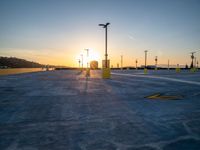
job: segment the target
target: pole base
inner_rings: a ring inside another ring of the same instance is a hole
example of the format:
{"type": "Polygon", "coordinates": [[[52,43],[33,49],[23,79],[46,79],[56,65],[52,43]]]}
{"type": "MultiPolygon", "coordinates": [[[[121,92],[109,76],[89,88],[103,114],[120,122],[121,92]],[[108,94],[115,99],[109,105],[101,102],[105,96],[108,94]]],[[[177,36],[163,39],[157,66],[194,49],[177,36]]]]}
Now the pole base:
{"type": "Polygon", "coordinates": [[[181,69],[180,68],[176,68],[176,73],[180,73],[181,71],[181,69]]]}
{"type": "Polygon", "coordinates": [[[198,69],[196,68],[192,68],[191,67],[190,72],[194,73],[197,72],[198,69]]]}
{"type": "Polygon", "coordinates": [[[147,74],[147,70],[148,71],[146,67],[144,70],[144,74],[147,74]]]}
{"type": "Polygon", "coordinates": [[[90,77],[90,69],[88,67],[86,70],[86,77],[90,77]]]}

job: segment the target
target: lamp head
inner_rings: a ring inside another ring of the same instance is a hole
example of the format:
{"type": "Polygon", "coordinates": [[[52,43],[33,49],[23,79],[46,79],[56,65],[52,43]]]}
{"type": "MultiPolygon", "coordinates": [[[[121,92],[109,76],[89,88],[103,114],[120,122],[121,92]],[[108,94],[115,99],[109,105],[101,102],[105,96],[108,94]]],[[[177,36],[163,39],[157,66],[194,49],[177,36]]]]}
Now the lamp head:
{"type": "Polygon", "coordinates": [[[106,26],[103,24],[99,24],[99,26],[104,26],[102,27],[106,26]]]}

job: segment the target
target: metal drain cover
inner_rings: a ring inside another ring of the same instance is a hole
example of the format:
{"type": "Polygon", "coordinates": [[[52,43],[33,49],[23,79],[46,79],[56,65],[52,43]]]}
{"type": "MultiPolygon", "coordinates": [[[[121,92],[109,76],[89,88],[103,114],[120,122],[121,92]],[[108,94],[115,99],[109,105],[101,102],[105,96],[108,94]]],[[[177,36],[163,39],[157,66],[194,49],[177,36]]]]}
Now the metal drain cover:
{"type": "Polygon", "coordinates": [[[144,98],[152,99],[167,100],[179,100],[183,99],[183,96],[181,95],[172,95],[160,93],[157,93],[149,96],[147,96],[144,98]]]}

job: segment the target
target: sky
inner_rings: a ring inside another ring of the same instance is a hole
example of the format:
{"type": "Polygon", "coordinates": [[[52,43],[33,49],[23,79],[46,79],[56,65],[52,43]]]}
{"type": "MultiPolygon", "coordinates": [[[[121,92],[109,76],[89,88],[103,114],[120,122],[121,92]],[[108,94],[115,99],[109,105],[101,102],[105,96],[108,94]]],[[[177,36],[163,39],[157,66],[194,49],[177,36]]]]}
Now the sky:
{"type": "MultiPolygon", "coordinates": [[[[84,66],[86,66],[87,57],[85,49],[89,49],[89,53],[90,59],[96,59],[100,62],[104,59],[105,45],[105,30],[97,24],[110,22],[108,29],[108,56],[113,66],[116,67],[118,62],[120,65],[120,56],[123,55],[123,66],[135,66],[135,60],[138,59],[138,65],[144,65],[144,51],[148,49],[147,64],[154,65],[155,56],[158,56],[158,64],[167,64],[169,58],[171,64],[190,64],[190,52],[200,50],[200,0],[0,0],[0,56],[13,56],[45,64],[62,65],[74,67],[78,67],[78,60],[83,53],[84,57],[84,66]]],[[[200,52],[194,54],[200,62],[200,52]]]]}

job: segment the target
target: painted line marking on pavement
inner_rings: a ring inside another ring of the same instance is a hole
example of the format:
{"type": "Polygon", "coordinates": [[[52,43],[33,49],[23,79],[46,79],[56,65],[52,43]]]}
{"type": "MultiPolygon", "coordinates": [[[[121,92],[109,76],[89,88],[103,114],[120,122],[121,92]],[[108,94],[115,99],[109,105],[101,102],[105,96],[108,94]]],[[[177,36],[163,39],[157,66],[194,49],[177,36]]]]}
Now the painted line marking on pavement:
{"type": "Polygon", "coordinates": [[[165,80],[178,82],[183,83],[191,84],[196,85],[200,85],[200,82],[191,81],[178,79],[170,78],[166,77],[162,77],[147,75],[140,75],[128,74],[114,73],[110,73],[113,75],[126,76],[141,77],[146,78],[157,79],[161,79],[165,80]]]}
{"type": "Polygon", "coordinates": [[[151,96],[147,96],[144,98],[153,99],[167,100],[178,100],[183,99],[183,96],[179,95],[166,95],[159,93],[156,94],[150,95],[151,96]]]}

